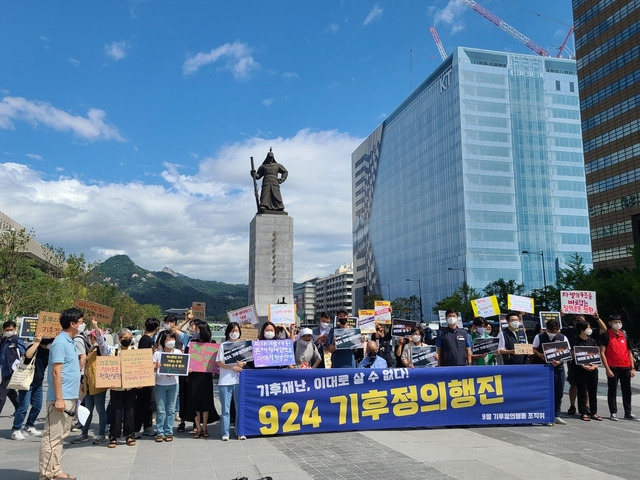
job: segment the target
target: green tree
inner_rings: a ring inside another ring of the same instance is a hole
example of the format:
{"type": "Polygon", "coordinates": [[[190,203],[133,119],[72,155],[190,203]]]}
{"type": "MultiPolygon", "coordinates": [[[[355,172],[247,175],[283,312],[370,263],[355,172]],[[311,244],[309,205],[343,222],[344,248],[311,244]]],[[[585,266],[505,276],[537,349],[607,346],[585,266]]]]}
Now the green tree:
{"type": "Polygon", "coordinates": [[[484,289],[484,295],[489,296],[496,295],[498,303],[502,308],[507,308],[508,302],[508,294],[517,295],[524,295],[525,291],[525,286],[516,282],[515,280],[510,280],[506,281],[502,278],[489,283],[484,289]]]}
{"type": "Polygon", "coordinates": [[[364,298],[364,309],[374,309],[374,302],[377,301],[381,301],[385,299],[379,294],[371,294],[369,295],[365,295],[364,298]]]}
{"type": "Polygon", "coordinates": [[[583,262],[583,258],[576,252],[574,252],[565,268],[559,269],[557,279],[558,290],[583,290],[588,289],[588,286],[592,278],[591,272],[587,270],[587,269],[583,262]]]}
{"type": "Polygon", "coordinates": [[[415,295],[413,295],[408,298],[404,297],[398,297],[391,302],[392,310],[392,316],[412,320],[418,322],[420,321],[420,303],[419,298],[415,295]]]}
{"type": "Polygon", "coordinates": [[[439,310],[443,310],[454,309],[462,315],[464,320],[471,320],[474,316],[470,301],[481,297],[479,292],[464,282],[463,285],[457,289],[449,296],[442,299],[436,303],[432,310],[437,315],[439,310]]]}
{"type": "Polygon", "coordinates": [[[20,286],[22,282],[23,277],[28,274],[31,265],[33,261],[25,257],[29,241],[33,238],[33,232],[27,232],[24,228],[19,230],[12,229],[0,231],[0,301],[2,301],[3,311],[4,316],[8,318],[12,312],[14,304],[18,300],[22,293],[20,286]]]}

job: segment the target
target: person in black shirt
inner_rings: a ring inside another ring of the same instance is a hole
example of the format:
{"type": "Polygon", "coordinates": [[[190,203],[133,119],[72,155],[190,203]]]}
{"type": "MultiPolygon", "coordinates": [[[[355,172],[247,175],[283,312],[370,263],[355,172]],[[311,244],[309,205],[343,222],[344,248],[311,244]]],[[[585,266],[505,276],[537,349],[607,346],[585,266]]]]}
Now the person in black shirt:
{"type": "MultiPolygon", "coordinates": [[[[598,366],[594,364],[580,365],[573,363],[574,377],[577,389],[577,394],[578,410],[582,420],[587,422],[591,419],[601,421],[602,419],[597,413],[598,366]]],[[[592,329],[588,323],[582,319],[575,324],[578,335],[573,341],[572,346],[588,346],[597,347],[597,342],[591,337],[592,329]]]]}
{"type": "MultiPolygon", "coordinates": [[[[152,429],[153,421],[152,417],[156,407],[155,403],[154,386],[148,386],[138,389],[136,400],[135,415],[135,434],[134,438],[140,438],[140,429],[144,426],[143,436],[155,436],[156,432],[152,429]]],[[[145,333],[140,339],[138,343],[138,349],[153,348],[153,338],[159,328],[159,321],[155,318],[148,318],[145,322],[145,333]]]]}

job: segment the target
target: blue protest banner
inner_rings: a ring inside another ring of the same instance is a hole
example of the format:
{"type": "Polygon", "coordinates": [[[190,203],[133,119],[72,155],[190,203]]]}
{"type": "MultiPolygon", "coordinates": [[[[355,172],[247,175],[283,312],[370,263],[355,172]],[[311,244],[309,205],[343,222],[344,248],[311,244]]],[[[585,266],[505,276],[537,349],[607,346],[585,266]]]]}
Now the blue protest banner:
{"type": "Polygon", "coordinates": [[[554,422],[553,371],[551,365],[510,365],[503,366],[445,367],[426,369],[331,369],[243,371],[240,376],[240,407],[238,434],[250,436],[302,433],[466,425],[524,424],[554,422]]]}

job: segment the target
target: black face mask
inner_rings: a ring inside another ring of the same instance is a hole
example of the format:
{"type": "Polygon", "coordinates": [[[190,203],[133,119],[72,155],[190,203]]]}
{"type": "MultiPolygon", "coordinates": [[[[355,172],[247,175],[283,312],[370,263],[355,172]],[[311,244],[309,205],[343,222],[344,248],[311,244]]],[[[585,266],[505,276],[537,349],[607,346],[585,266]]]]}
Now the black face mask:
{"type": "Polygon", "coordinates": [[[375,360],[375,359],[377,356],[377,352],[369,352],[369,354],[368,355],[371,360],[375,360]]]}
{"type": "Polygon", "coordinates": [[[131,339],[124,339],[120,341],[120,344],[124,347],[129,347],[131,345],[132,341],[131,339]]]}
{"type": "Polygon", "coordinates": [[[338,318],[338,322],[342,325],[348,324],[347,323],[348,319],[346,318],[338,318]]]}

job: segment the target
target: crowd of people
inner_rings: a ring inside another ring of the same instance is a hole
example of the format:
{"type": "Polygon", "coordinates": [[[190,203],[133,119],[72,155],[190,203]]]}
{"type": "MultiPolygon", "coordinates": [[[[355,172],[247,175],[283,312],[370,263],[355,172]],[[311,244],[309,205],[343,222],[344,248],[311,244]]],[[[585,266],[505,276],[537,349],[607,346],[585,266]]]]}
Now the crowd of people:
{"type": "MultiPolygon", "coordinates": [[[[155,436],[156,443],[173,441],[175,417],[179,418],[178,433],[185,432],[187,422],[193,425],[192,438],[209,438],[208,426],[221,419],[221,440],[229,441],[231,426],[239,421],[235,403],[238,399],[240,377],[244,369],[255,367],[252,361],[224,362],[225,346],[242,338],[242,326],[234,322],[228,323],[215,360],[219,368],[217,387],[221,410],[219,415],[214,404],[214,373],[192,371],[182,377],[158,372],[162,353],[187,353],[194,342],[213,343],[210,325],[189,315],[179,324],[175,315],[167,315],[162,323],[154,318],[146,319],[144,333],[137,343],[137,349],[151,348],[156,373],[154,386],[138,388],[101,388],[97,386],[97,357],[115,356],[135,346],[131,329],[122,328],[111,343],[94,319],[92,329],[86,332],[82,310],[71,308],[60,315],[61,332],[54,340],[37,336],[28,347],[18,335],[15,322],[7,321],[2,325],[3,335],[0,341],[0,412],[8,398],[15,408],[11,439],[22,440],[27,436],[41,437],[40,469],[42,478],[74,479],[60,470],[60,455],[63,442],[71,429],[78,400],[90,413],[71,444],[88,442],[94,408],[98,416],[97,429],[93,444],[116,448],[120,437],[128,447],[134,445],[141,435],[155,436]],[[35,364],[33,380],[29,389],[16,391],[8,388],[16,363],[35,364]],[[44,374],[47,378],[46,417],[44,431],[34,426],[43,406],[44,374]]],[[[262,323],[257,336],[259,340],[292,339],[295,364],[273,368],[418,368],[413,364],[412,347],[434,346],[437,366],[510,365],[547,363],[542,345],[552,342],[567,342],[567,346],[598,347],[608,386],[609,420],[618,421],[617,387],[620,383],[625,420],[637,420],[631,409],[631,379],[635,374],[635,365],[630,343],[619,315],[611,315],[607,326],[596,313],[591,321],[582,315],[563,318],[562,323],[552,318],[533,337],[530,353],[523,353],[516,345],[529,343],[521,314],[511,312],[506,317],[506,325],[495,328],[484,318],[476,317],[468,330],[462,327],[455,310],[446,310],[446,324],[434,336],[430,330],[414,326],[407,337],[392,337],[390,325],[375,324],[375,332],[365,337],[361,348],[346,349],[336,348],[336,338],[349,322],[348,312],[342,310],[337,313],[334,324],[323,312],[315,329],[262,323]],[[474,341],[497,336],[497,351],[473,354],[474,341]],[[595,325],[600,335],[593,335],[595,325]]],[[[555,398],[555,424],[567,424],[560,414],[566,374],[569,384],[569,415],[578,415],[582,421],[602,421],[597,405],[598,365],[567,362],[552,361],[555,398]]],[[[246,438],[237,434],[239,441],[246,438]]]]}

